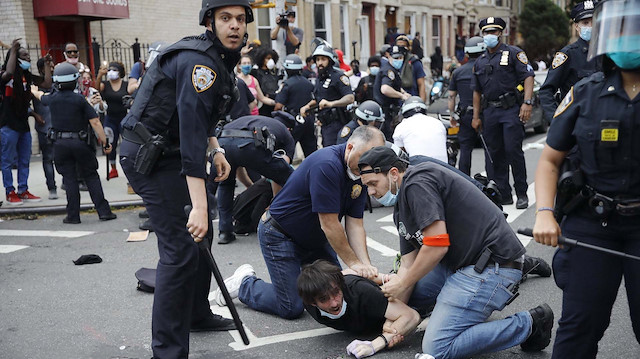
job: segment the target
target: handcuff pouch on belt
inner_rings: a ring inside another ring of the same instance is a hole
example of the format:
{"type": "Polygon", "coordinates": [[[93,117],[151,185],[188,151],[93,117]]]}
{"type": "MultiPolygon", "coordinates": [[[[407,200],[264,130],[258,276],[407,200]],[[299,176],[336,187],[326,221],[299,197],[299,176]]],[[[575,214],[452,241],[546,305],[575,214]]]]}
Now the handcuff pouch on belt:
{"type": "Polygon", "coordinates": [[[572,154],[564,160],[561,166],[557,186],[557,190],[555,202],[554,216],[559,224],[565,216],[581,206],[586,203],[592,194],[589,188],[586,187],[583,174],[577,162],[577,155],[572,154]]]}

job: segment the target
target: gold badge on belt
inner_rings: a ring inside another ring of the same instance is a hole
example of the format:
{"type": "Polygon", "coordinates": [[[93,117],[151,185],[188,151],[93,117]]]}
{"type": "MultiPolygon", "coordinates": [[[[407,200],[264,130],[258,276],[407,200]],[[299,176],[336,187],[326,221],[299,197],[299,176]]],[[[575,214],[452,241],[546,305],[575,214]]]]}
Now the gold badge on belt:
{"type": "Polygon", "coordinates": [[[360,195],[362,191],[362,186],[358,184],[354,184],[352,188],[351,194],[351,198],[354,199],[358,198],[360,195]]]}

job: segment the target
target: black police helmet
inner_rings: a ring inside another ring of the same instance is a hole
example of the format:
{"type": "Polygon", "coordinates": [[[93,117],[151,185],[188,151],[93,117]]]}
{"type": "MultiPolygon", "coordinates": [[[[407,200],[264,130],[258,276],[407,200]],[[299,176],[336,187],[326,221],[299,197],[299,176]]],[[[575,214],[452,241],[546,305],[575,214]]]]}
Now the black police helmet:
{"type": "Polygon", "coordinates": [[[368,122],[378,121],[379,122],[384,122],[384,114],[382,109],[378,103],[372,100],[368,100],[360,104],[356,110],[355,114],[360,120],[368,122]]]}
{"type": "Polygon", "coordinates": [[[250,23],[254,21],[254,17],[252,9],[249,0],[202,0],[202,6],[199,15],[199,24],[203,26],[207,25],[205,19],[212,15],[207,15],[207,13],[221,7],[228,6],[241,6],[245,7],[246,13],[246,24],[250,23]]]}
{"type": "Polygon", "coordinates": [[[286,56],[285,61],[284,59],[283,67],[288,70],[302,70],[303,66],[304,66],[302,60],[298,55],[294,54],[291,54],[286,56]]]}
{"type": "Polygon", "coordinates": [[[79,77],[79,72],[75,66],[67,62],[63,62],[55,67],[53,74],[53,80],[56,87],[60,90],[72,90],[76,88],[77,84],[77,80],[79,77]]]}

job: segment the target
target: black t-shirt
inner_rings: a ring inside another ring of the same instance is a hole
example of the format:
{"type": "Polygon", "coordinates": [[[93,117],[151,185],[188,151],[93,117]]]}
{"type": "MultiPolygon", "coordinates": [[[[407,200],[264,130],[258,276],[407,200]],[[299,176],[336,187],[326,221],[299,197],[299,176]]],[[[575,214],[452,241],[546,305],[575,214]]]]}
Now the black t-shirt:
{"type": "Polygon", "coordinates": [[[492,251],[497,262],[502,263],[516,259],[525,253],[525,249],[505,219],[501,210],[494,204],[475,186],[468,180],[437,163],[425,162],[409,168],[404,176],[394,213],[394,218],[400,237],[400,248],[402,256],[417,249],[411,243],[417,241],[422,242],[422,230],[438,220],[445,221],[450,240],[449,250],[441,261],[448,269],[455,270],[475,263],[486,247],[492,251]]]}
{"type": "Polygon", "coordinates": [[[270,133],[274,135],[276,139],[275,148],[278,149],[283,149],[289,158],[293,158],[295,147],[295,143],[291,134],[285,125],[279,121],[269,117],[256,115],[247,116],[241,117],[231,122],[224,126],[224,129],[249,130],[253,130],[257,127],[260,128],[267,127],[270,133]]]}
{"type": "Polygon", "coordinates": [[[249,107],[249,103],[254,102],[255,98],[244,81],[237,77],[237,85],[239,92],[239,98],[237,102],[233,106],[230,111],[230,115],[231,119],[237,119],[243,116],[246,116],[251,114],[249,107]]]}
{"type": "MultiPolygon", "coordinates": [[[[15,96],[14,84],[16,82],[13,77],[7,82],[0,80],[0,100],[2,100],[2,104],[0,107],[0,127],[7,126],[13,130],[22,133],[29,132],[28,115],[28,111],[29,103],[25,101],[21,105],[16,105],[19,101],[15,96]]],[[[23,76],[21,83],[15,86],[22,86],[24,92],[28,92],[31,90],[27,86],[26,80],[23,76]]]]}
{"type": "Polygon", "coordinates": [[[335,329],[347,331],[355,333],[380,333],[385,320],[385,315],[388,305],[388,301],[377,285],[373,282],[365,278],[354,275],[344,275],[345,287],[343,293],[347,306],[345,314],[340,319],[331,319],[321,315],[317,307],[310,305],[305,305],[306,310],[317,322],[335,329]]]}
{"type": "Polygon", "coordinates": [[[127,110],[124,106],[122,102],[122,97],[128,94],[127,89],[128,85],[128,81],[122,80],[121,86],[118,91],[114,91],[109,81],[104,81],[103,84],[105,85],[104,90],[101,94],[102,97],[107,104],[107,115],[116,119],[122,119],[127,115],[127,110]]]}
{"type": "Polygon", "coordinates": [[[52,128],[58,131],[73,132],[77,132],[82,130],[87,131],[88,120],[99,117],[94,109],[88,102],[83,95],[70,91],[54,91],[53,93],[43,95],[41,99],[42,104],[49,107],[51,114],[51,124],[52,128]]]}

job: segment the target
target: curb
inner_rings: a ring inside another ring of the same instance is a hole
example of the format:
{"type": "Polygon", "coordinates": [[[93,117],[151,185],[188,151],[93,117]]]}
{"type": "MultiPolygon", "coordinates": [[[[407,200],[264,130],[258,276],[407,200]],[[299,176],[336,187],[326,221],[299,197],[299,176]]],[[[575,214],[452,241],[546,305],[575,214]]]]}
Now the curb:
{"type": "MultiPolygon", "coordinates": [[[[28,207],[11,207],[3,206],[0,210],[0,215],[27,214],[44,213],[49,214],[66,213],[66,205],[54,205],[52,206],[28,207]]],[[[110,207],[115,209],[132,206],[142,206],[144,202],[140,199],[136,200],[133,200],[110,202],[110,207]]],[[[92,204],[80,204],[80,211],[94,209],[94,205],[92,204]]]]}

